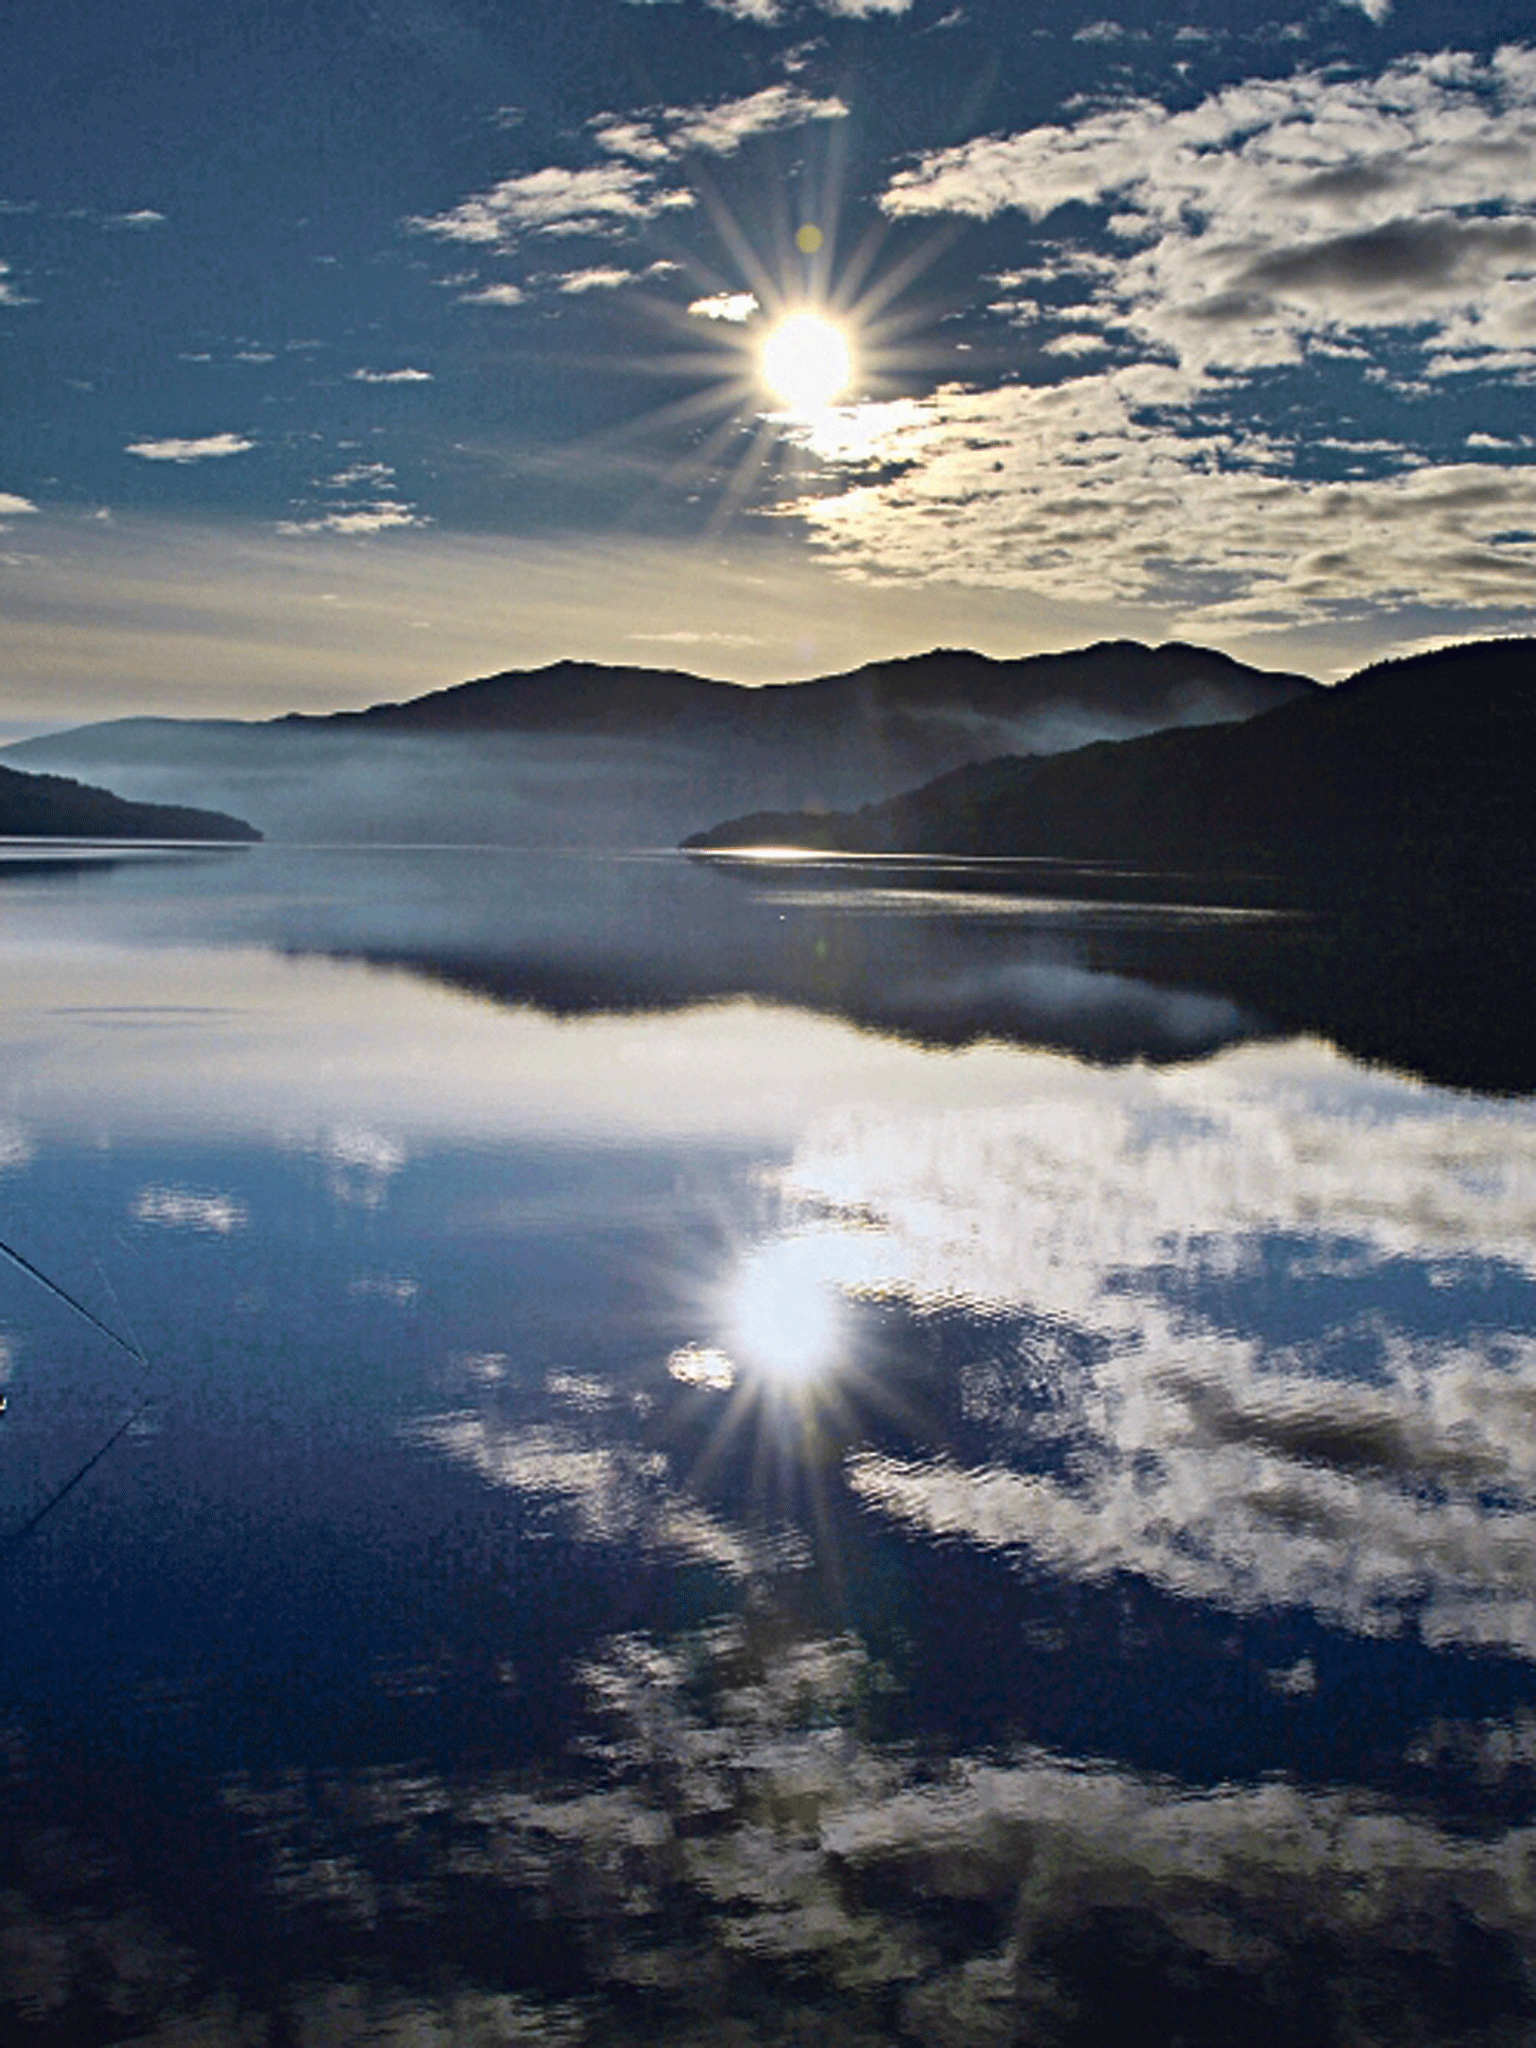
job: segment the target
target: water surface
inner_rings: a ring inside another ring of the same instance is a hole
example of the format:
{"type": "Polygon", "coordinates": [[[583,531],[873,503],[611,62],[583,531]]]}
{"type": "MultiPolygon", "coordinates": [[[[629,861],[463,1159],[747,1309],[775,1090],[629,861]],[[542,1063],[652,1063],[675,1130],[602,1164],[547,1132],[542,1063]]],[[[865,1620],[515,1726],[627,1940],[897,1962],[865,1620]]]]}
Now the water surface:
{"type": "Polygon", "coordinates": [[[1536,2032],[1536,1111],[1522,1094],[1448,1087],[1432,1062],[1368,1063],[1264,1000],[1290,973],[1229,946],[1208,913],[1105,888],[1082,910],[1049,881],[813,872],[771,882],[666,860],[259,848],[249,854],[88,864],[0,879],[0,1235],[144,1353],[142,1365],[18,1270],[0,1271],[0,1508],[18,1531],[129,1416],[127,1433],[5,1558],[0,2003],[18,2042],[1500,2042],[1536,2032]]]}

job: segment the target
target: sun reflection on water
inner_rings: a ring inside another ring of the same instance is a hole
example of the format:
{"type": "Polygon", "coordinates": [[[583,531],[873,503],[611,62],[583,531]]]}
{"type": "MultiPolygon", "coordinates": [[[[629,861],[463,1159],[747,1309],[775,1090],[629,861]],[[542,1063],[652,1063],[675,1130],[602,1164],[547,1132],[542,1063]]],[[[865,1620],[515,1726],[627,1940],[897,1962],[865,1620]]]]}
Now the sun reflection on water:
{"type": "Polygon", "coordinates": [[[786,1238],[763,1247],[747,1260],[736,1276],[728,1302],[728,1341],[743,1363],[783,1389],[804,1388],[819,1380],[836,1361],[843,1322],[841,1298],[828,1268],[827,1243],[823,1238],[786,1238]]]}

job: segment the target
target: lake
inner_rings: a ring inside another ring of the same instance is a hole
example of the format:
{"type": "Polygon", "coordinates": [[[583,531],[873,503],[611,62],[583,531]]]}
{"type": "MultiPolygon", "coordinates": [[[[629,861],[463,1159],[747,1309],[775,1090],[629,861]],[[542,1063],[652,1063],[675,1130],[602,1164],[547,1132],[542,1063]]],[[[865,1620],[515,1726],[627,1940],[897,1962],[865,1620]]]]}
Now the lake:
{"type": "Polygon", "coordinates": [[[824,862],[707,867],[674,856],[263,847],[232,853],[0,858],[0,1239],[51,1281],[0,1266],[1,1761],[0,2032],[17,2044],[831,2044],[1516,2043],[1536,2033],[1536,1143],[1527,1023],[1469,969],[1413,1006],[1399,964],[1339,954],[1304,918],[1188,902],[1134,874],[824,862]]]}

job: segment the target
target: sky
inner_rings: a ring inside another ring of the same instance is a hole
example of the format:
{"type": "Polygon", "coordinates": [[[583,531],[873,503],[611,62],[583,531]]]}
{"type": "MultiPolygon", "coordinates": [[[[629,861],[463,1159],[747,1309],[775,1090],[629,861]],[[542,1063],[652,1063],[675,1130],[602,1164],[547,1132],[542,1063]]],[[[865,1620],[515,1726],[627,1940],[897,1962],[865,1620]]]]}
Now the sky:
{"type": "Polygon", "coordinates": [[[365,704],[566,656],[777,681],[943,644],[1016,655],[1114,636],[1188,640],[1328,678],[1375,658],[1474,634],[1531,630],[1536,552],[1536,30],[1514,6],[1404,0],[1058,0],[330,0],[57,0],[10,23],[0,94],[0,723],[11,733],[132,712],[251,716],[365,704]],[[812,315],[809,352],[773,337],[812,315]]]}

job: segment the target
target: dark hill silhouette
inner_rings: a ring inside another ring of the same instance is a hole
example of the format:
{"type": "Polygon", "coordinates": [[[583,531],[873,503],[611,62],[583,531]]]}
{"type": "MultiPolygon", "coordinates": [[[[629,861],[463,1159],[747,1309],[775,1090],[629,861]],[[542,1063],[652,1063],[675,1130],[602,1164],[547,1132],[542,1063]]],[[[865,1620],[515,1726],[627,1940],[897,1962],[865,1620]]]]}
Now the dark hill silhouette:
{"type": "Polygon", "coordinates": [[[1311,897],[1329,898],[1366,885],[1411,891],[1435,868],[1464,876],[1528,868],[1536,833],[1536,640],[1477,643],[1372,666],[1336,688],[1303,696],[1240,725],[1160,733],[1048,757],[1003,758],[961,768],[900,797],[841,814],[761,813],[721,824],[685,842],[703,850],[777,843],[860,852],[938,853],[1132,863],[1197,873],[1256,870],[1282,878],[1311,897]]]}
{"type": "Polygon", "coordinates": [[[106,790],[54,775],[25,773],[0,766],[0,836],[181,841],[256,841],[262,834],[242,820],[216,811],[129,802],[106,790]]]}
{"type": "Polygon", "coordinates": [[[1301,677],[1256,671],[1206,649],[1110,642],[1074,652],[998,662],[974,653],[941,650],[808,682],[751,688],[670,671],[567,662],[479,679],[402,703],[325,716],[293,715],[266,722],[123,719],[25,741],[5,751],[17,765],[98,776],[138,798],[221,802],[283,838],[492,840],[511,845],[667,844],[729,809],[764,804],[838,806],[884,797],[936,771],[1023,748],[1046,754],[1099,738],[1248,717],[1318,687],[1301,677]]]}
{"type": "Polygon", "coordinates": [[[911,727],[901,738],[961,733],[977,719],[1007,721],[1049,707],[1081,712],[1091,722],[1195,724],[1248,716],[1316,686],[1304,677],[1255,671],[1217,652],[1175,642],[1156,648],[1117,640],[1066,653],[1001,660],[964,650],[940,649],[810,681],[753,687],[704,679],[684,672],[562,661],[534,671],[511,671],[465,683],[406,702],[323,716],[292,714],[278,722],[285,727],[426,733],[551,732],[652,737],[678,730],[726,732],[739,737],[783,738],[821,725],[841,734],[851,728],[911,727]]]}

